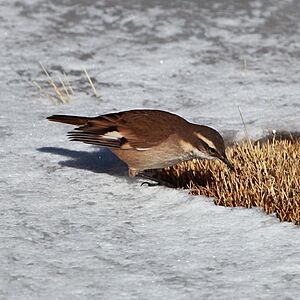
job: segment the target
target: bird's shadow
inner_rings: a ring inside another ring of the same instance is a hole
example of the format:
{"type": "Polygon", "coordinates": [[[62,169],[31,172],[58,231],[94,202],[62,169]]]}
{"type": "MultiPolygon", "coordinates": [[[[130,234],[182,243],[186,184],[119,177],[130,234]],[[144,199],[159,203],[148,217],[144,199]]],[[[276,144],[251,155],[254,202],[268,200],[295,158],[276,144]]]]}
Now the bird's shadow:
{"type": "Polygon", "coordinates": [[[123,162],[114,154],[110,150],[106,148],[100,148],[95,151],[87,152],[89,151],[80,151],[70,150],[65,148],[51,147],[44,147],[36,149],[41,152],[49,153],[62,156],[70,159],[58,162],[60,166],[88,170],[92,172],[99,173],[106,173],[111,175],[122,176],[126,176],[128,169],[127,165],[123,162]]]}

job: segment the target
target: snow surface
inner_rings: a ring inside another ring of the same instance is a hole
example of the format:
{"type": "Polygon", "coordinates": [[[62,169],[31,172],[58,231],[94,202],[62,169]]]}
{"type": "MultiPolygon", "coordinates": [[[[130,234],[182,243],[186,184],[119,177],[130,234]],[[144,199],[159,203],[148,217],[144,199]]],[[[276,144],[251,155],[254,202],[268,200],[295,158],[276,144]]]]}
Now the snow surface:
{"type": "Polygon", "coordinates": [[[281,299],[300,299],[300,228],[288,223],[281,223],[273,216],[267,216],[258,209],[227,208],[215,206],[210,198],[189,196],[187,191],[166,188],[139,186],[142,181],[126,177],[126,167],[108,151],[69,142],[65,135],[70,126],[46,122],[45,117],[55,113],[93,115],[139,107],[166,109],[179,114],[192,121],[212,126],[229,138],[242,139],[244,134],[238,110],[242,111],[249,135],[254,138],[262,136],[270,129],[300,131],[300,63],[300,2],[296,0],[234,1],[81,1],[3,0],[0,4],[0,84],[0,193],[1,197],[0,222],[0,299],[281,299]],[[53,105],[31,84],[34,79],[45,87],[47,81],[37,62],[42,62],[50,71],[65,70],[75,90],[74,100],[68,105],[53,105]],[[82,70],[83,66],[89,71],[102,98],[94,98],[82,70]]]}

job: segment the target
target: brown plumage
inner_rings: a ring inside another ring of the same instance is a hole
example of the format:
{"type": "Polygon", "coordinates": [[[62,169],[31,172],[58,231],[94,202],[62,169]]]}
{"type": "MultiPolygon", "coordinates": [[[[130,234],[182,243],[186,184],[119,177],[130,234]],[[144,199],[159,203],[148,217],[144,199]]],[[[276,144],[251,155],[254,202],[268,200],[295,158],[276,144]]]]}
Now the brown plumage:
{"type": "Polygon", "coordinates": [[[225,151],[224,142],[220,134],[212,128],[206,126],[193,124],[178,116],[168,112],[157,110],[132,110],[108,114],[95,117],[86,117],[62,115],[55,115],[47,118],[48,120],[58,122],[70,124],[79,126],[67,134],[71,141],[80,141],[89,144],[97,145],[110,148],[116,155],[128,165],[129,169],[129,175],[134,176],[146,169],[163,168],[191,158],[219,158],[232,167],[226,158],[225,151]]]}

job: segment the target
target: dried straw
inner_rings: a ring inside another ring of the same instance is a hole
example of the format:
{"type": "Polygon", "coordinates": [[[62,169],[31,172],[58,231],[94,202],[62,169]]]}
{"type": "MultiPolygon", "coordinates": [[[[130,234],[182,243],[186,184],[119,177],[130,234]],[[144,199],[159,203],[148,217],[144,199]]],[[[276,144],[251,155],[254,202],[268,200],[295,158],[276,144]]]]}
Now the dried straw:
{"type": "Polygon", "coordinates": [[[233,163],[235,167],[235,171],[231,172],[221,161],[204,161],[195,160],[181,163],[173,167],[162,170],[155,175],[160,179],[180,188],[189,188],[194,195],[203,195],[214,198],[215,204],[225,206],[235,207],[240,206],[249,208],[252,207],[260,207],[268,214],[275,214],[282,221],[294,222],[295,224],[300,225],[300,142],[295,140],[273,140],[263,144],[257,143],[246,142],[240,145],[234,145],[227,149],[227,156],[233,163]]]}

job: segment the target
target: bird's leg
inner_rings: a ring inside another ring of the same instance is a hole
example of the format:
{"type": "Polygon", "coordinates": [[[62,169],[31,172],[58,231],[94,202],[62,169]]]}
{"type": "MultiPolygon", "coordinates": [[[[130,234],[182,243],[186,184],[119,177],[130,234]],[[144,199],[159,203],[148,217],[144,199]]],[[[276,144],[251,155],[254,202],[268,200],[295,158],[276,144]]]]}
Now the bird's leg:
{"type": "Polygon", "coordinates": [[[152,182],[146,182],[146,181],[141,184],[142,185],[155,186],[163,185],[172,188],[176,187],[170,183],[165,181],[158,178],[156,178],[145,172],[142,172],[138,174],[139,177],[153,181],[155,182],[150,183],[152,182]]]}
{"type": "Polygon", "coordinates": [[[129,166],[128,173],[129,177],[134,177],[138,175],[139,173],[140,172],[136,169],[134,168],[130,168],[129,166]]]}

